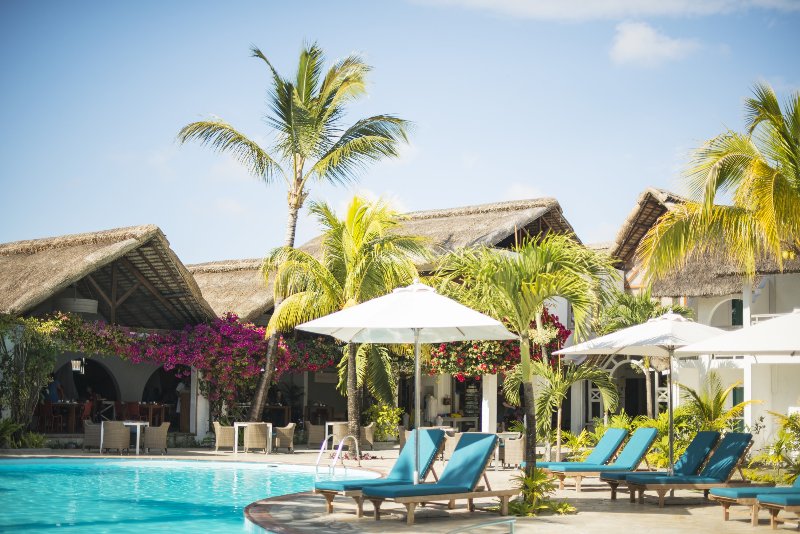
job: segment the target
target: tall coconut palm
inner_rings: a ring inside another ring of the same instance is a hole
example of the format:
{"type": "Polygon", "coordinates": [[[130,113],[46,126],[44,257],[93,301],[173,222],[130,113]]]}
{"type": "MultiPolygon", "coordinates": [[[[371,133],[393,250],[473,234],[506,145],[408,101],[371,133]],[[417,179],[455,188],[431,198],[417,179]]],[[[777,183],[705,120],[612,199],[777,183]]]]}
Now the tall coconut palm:
{"type": "MultiPolygon", "coordinates": [[[[609,305],[603,308],[595,321],[594,331],[599,335],[605,335],[621,329],[640,324],[669,312],[675,313],[689,318],[692,314],[692,309],[677,305],[663,305],[652,298],[650,287],[637,294],[630,294],[620,291],[615,292],[611,297],[609,305]]],[[[654,415],[652,378],[650,369],[651,363],[651,358],[647,356],[642,356],[642,369],[645,380],[647,416],[653,419],[654,415]]]]}
{"type": "MultiPolygon", "coordinates": [[[[618,390],[612,378],[608,372],[599,368],[586,365],[577,366],[570,363],[563,363],[559,357],[557,362],[532,361],[532,374],[539,378],[540,388],[536,398],[536,415],[541,435],[550,435],[552,423],[552,413],[556,412],[556,461],[560,461],[562,436],[561,432],[563,405],[573,384],[583,381],[592,382],[599,390],[603,403],[607,410],[614,411],[618,408],[619,397],[618,390]]],[[[514,404],[519,404],[519,387],[521,380],[521,373],[518,366],[513,372],[506,376],[503,386],[505,397],[514,404]]]]}
{"type": "MultiPolygon", "coordinates": [[[[366,76],[371,68],[356,54],[334,63],[323,75],[324,55],[322,49],[315,43],[302,48],[294,78],[282,77],[262,52],[256,47],[251,48],[252,56],[264,60],[273,81],[268,94],[269,110],[266,120],[274,140],[273,147],[265,148],[220,118],[187,124],[177,135],[180,142],[197,141],[217,151],[230,154],[256,178],[268,185],[281,181],[287,189],[288,216],[284,246],[293,248],[298,214],[308,195],[311,184],[319,182],[342,184],[355,180],[368,164],[386,157],[397,157],[399,143],[407,141],[408,122],[391,115],[376,115],[358,120],[347,128],[343,123],[347,104],[366,94],[366,76]]],[[[260,419],[272,373],[276,340],[273,336],[269,343],[266,368],[257,388],[250,415],[251,421],[260,419]]]]}
{"type": "MultiPolygon", "coordinates": [[[[429,257],[425,241],[419,237],[400,235],[391,231],[396,227],[400,216],[382,201],[370,202],[355,196],[348,207],[344,218],[340,220],[326,203],[311,203],[309,209],[323,228],[320,259],[300,250],[289,247],[276,248],[265,260],[264,273],[266,277],[274,274],[275,294],[283,300],[270,319],[267,330],[269,334],[289,330],[301,323],[332,313],[388,293],[397,286],[409,284],[418,276],[414,261],[429,257]]],[[[349,432],[357,438],[360,434],[359,382],[366,383],[373,393],[384,401],[393,402],[392,390],[394,382],[389,365],[388,352],[375,347],[359,349],[355,344],[349,344],[344,352],[347,370],[347,392],[349,432]]]]}
{"type": "Polygon", "coordinates": [[[734,264],[749,279],[753,278],[757,262],[762,259],[772,259],[781,266],[785,259],[794,257],[800,248],[800,92],[793,93],[782,110],[775,93],[769,85],[761,83],[754,87],[754,96],[745,101],[747,133],[729,131],[710,140],[696,150],[685,178],[692,198],[696,200],[679,206],[665,214],[648,232],[641,243],[639,251],[651,277],[659,278],[682,266],[691,254],[712,254],[734,264]],[[731,194],[731,205],[715,204],[721,194],[731,194]]]}
{"type": "Polygon", "coordinates": [[[514,247],[512,252],[486,248],[466,249],[444,257],[438,272],[442,291],[506,323],[507,327],[520,336],[520,380],[523,384],[524,408],[527,420],[526,433],[526,471],[531,475],[535,467],[536,415],[534,402],[533,369],[531,358],[531,342],[537,342],[542,348],[542,359],[547,360],[545,345],[550,336],[543,324],[542,313],[545,305],[557,297],[565,298],[573,307],[576,336],[587,334],[591,312],[607,290],[608,283],[616,275],[609,257],[592,252],[566,236],[551,234],[538,241],[526,240],[514,247]],[[532,331],[530,325],[536,323],[536,328],[532,331]]]}

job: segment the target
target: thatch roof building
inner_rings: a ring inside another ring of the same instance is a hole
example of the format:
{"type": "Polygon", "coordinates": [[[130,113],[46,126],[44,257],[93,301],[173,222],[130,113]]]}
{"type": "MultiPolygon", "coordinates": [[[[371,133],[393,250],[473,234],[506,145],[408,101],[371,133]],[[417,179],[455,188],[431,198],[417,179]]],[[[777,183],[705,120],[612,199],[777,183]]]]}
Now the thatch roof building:
{"type": "MultiPolygon", "coordinates": [[[[504,202],[448,209],[413,212],[406,214],[397,231],[402,234],[428,237],[436,255],[460,248],[479,245],[509,247],[524,236],[534,236],[550,232],[574,234],[573,228],[564,217],[560,206],[556,200],[551,198],[504,202]]],[[[234,312],[244,320],[260,323],[265,320],[264,314],[271,310],[273,303],[271,287],[267,289],[260,271],[261,260],[252,259],[214,262],[187,266],[197,281],[204,295],[217,313],[234,312]]],[[[318,237],[299,247],[312,255],[318,254],[321,241],[318,237]]]]}
{"type": "Polygon", "coordinates": [[[171,249],[165,236],[157,226],[146,225],[95,232],[0,244],[0,312],[21,315],[39,314],[61,309],[78,299],[97,301],[97,313],[111,323],[135,327],[158,329],[180,329],[188,323],[196,323],[214,316],[214,312],[204,299],[192,276],[171,249]]]}

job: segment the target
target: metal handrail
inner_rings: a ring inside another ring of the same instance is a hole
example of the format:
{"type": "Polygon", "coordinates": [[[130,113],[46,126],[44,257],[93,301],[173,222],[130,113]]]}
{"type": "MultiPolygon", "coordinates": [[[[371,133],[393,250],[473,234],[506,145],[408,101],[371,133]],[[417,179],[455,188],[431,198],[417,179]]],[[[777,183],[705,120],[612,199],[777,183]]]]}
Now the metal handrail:
{"type": "Polygon", "coordinates": [[[330,435],[326,435],[321,445],[315,464],[315,474],[318,474],[318,470],[320,462],[324,453],[327,449],[328,440],[332,440],[333,436],[331,433],[330,435]]]}
{"type": "MultiPolygon", "coordinates": [[[[342,448],[347,440],[351,439],[355,445],[358,468],[361,467],[358,440],[352,435],[347,435],[340,441],[333,458],[328,468],[329,474],[333,474],[336,464],[336,462],[340,460],[342,448]]],[[[329,439],[333,445],[333,434],[326,436],[321,445],[315,464],[315,474],[318,474],[319,465],[328,445],[329,439]]],[[[345,474],[348,471],[342,457],[341,462],[342,466],[345,470],[345,474]]]]}

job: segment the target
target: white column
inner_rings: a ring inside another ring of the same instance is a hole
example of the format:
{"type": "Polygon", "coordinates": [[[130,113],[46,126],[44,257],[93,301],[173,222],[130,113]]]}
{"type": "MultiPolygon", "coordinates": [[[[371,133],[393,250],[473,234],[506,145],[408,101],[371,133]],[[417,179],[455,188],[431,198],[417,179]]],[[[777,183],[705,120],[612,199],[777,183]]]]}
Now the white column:
{"type": "Polygon", "coordinates": [[[481,381],[483,382],[482,391],[481,431],[487,433],[493,433],[497,431],[497,397],[498,379],[496,374],[482,375],[481,381]]]}
{"type": "MultiPolygon", "coordinates": [[[[197,413],[197,399],[199,394],[198,381],[198,370],[192,369],[190,380],[190,404],[189,411],[190,409],[189,426],[190,424],[189,433],[196,433],[197,429],[196,421],[197,413]]],[[[181,412],[187,408],[181,405],[181,412]]]]}
{"type": "Polygon", "coordinates": [[[752,294],[752,283],[749,281],[745,281],[743,285],[742,297],[743,307],[743,327],[748,329],[751,325],[751,316],[752,294]]]}
{"type": "Polygon", "coordinates": [[[581,381],[572,385],[571,388],[570,410],[571,416],[570,427],[570,431],[577,435],[585,428],[586,414],[584,413],[585,401],[584,397],[585,393],[585,382],[581,381]]]}
{"type": "Polygon", "coordinates": [[[743,370],[744,380],[744,400],[755,400],[764,402],[748,404],[744,411],[744,424],[752,429],[762,415],[766,416],[763,423],[767,426],[760,435],[754,435],[755,442],[754,450],[763,447],[764,441],[770,434],[771,417],[765,411],[771,409],[772,385],[772,365],[766,364],[755,364],[753,357],[748,357],[743,370]]]}

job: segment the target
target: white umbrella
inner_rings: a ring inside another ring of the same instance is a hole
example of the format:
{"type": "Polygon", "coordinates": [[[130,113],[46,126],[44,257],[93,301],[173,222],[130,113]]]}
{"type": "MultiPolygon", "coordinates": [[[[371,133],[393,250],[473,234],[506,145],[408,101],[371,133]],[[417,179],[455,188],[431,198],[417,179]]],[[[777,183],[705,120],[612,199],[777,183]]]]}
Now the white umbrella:
{"type": "Polygon", "coordinates": [[[726,355],[800,355],[800,308],[791,313],[761,322],[751,327],[730,332],[689,345],[676,350],[676,357],[703,354],[726,355]]]}
{"type": "Polygon", "coordinates": [[[419,440],[418,430],[421,423],[420,404],[420,370],[419,347],[421,343],[431,343],[476,340],[504,340],[517,338],[498,321],[437,293],[433,288],[415,281],[412,285],[395,289],[392,293],[299,325],[298,329],[314,333],[330,335],[345,342],[398,344],[413,343],[415,347],[415,422],[416,440],[414,482],[419,482],[419,440]]]}
{"type": "Polygon", "coordinates": [[[673,313],[668,313],[644,323],[630,327],[554,352],[559,355],[601,355],[620,354],[657,357],[667,357],[669,362],[668,398],[669,426],[669,469],[671,474],[673,469],[673,444],[674,438],[672,388],[672,361],[674,349],[722,334],[724,330],[700,324],[673,313]]]}

